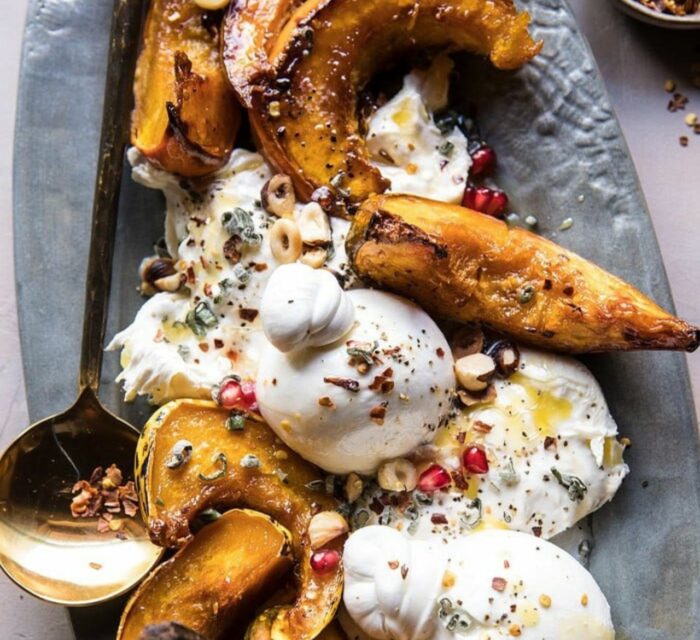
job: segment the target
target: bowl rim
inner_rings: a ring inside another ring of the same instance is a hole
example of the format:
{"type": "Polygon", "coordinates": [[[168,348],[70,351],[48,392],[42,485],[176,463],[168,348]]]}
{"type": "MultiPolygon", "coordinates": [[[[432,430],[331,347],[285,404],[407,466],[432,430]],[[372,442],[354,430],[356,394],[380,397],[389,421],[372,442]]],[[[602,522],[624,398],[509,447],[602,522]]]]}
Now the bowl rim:
{"type": "Polygon", "coordinates": [[[639,18],[648,20],[660,25],[671,27],[681,27],[691,28],[696,27],[700,28],[700,12],[692,15],[680,16],[662,13],[649,8],[645,6],[638,0],[617,0],[618,4],[622,5],[632,13],[637,13],[639,18]]]}

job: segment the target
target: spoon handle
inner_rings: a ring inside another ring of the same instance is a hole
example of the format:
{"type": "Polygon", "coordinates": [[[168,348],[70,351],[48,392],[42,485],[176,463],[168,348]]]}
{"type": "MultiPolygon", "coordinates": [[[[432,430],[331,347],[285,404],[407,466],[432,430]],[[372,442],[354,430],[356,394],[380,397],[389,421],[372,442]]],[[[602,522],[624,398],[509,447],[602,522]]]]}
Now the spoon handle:
{"type": "Polygon", "coordinates": [[[99,385],[103,351],[103,344],[110,288],[114,238],[119,199],[124,153],[129,134],[129,121],[133,98],[132,85],[138,50],[143,9],[141,0],[115,0],[111,32],[103,111],[101,138],[93,208],[90,248],[86,281],[86,291],[79,384],[81,390],[88,386],[97,391],[99,385]]]}

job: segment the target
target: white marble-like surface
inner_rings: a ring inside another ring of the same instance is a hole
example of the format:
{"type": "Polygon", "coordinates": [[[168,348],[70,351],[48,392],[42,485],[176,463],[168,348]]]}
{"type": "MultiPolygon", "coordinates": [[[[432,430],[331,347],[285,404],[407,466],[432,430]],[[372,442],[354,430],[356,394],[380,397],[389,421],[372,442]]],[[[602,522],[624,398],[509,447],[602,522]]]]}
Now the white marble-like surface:
{"type": "MultiPolygon", "coordinates": [[[[700,136],[693,136],[683,123],[683,116],[691,111],[700,114],[700,90],[690,86],[690,63],[700,61],[700,51],[692,46],[693,36],[697,44],[697,32],[680,34],[639,25],[614,11],[606,0],[570,0],[594,50],[628,141],[652,214],[679,314],[695,324],[700,324],[700,290],[696,280],[700,272],[700,252],[697,248],[697,226],[700,219],[700,136]],[[670,114],[665,109],[667,98],[662,86],[668,77],[676,80],[681,90],[691,98],[687,111],[670,114]],[[690,145],[682,149],[678,142],[679,135],[690,135],[690,145]]],[[[11,165],[16,89],[22,31],[27,0],[14,0],[3,2],[3,19],[0,23],[0,85],[4,88],[0,102],[0,271],[4,276],[0,280],[0,398],[0,448],[27,422],[15,308],[12,247],[11,165]]],[[[64,609],[43,604],[24,594],[0,575],[0,635],[6,640],[69,640],[73,638],[64,609]]],[[[689,358],[695,397],[700,393],[700,358],[700,354],[689,358]]]]}

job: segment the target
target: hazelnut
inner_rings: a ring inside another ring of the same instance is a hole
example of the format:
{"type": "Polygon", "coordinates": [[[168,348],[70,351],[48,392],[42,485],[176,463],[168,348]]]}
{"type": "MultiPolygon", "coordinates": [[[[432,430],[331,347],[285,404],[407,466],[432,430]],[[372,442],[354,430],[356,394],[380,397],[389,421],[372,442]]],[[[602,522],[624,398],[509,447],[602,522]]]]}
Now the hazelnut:
{"type": "Polygon", "coordinates": [[[316,514],[311,520],[308,527],[308,533],[310,545],[312,550],[320,549],[332,541],[348,532],[349,528],[348,524],[344,517],[338,513],[333,511],[326,511],[316,514]]]}
{"type": "Polygon", "coordinates": [[[345,491],[348,502],[351,503],[355,502],[361,495],[364,487],[363,482],[359,475],[353,472],[347,476],[345,487],[345,491]]]}
{"type": "Polygon", "coordinates": [[[470,392],[460,388],[457,392],[458,397],[463,406],[468,407],[491,402],[496,398],[497,394],[494,384],[489,384],[485,390],[478,392],[470,392]]]}
{"type": "Polygon", "coordinates": [[[450,342],[454,359],[457,360],[465,356],[471,355],[482,351],[484,344],[484,333],[478,328],[470,327],[466,326],[459,329],[454,333],[450,342]]]}
{"type": "Polygon", "coordinates": [[[275,260],[281,264],[286,264],[295,262],[300,255],[302,250],[302,243],[298,227],[295,221],[291,219],[282,218],[275,221],[269,233],[269,242],[271,251],[275,260]]]}
{"type": "Polygon", "coordinates": [[[290,177],[284,174],[276,174],[266,182],[261,191],[261,202],[263,207],[266,211],[279,217],[291,218],[293,216],[296,199],[293,185],[290,177]]]}
{"type": "Polygon", "coordinates": [[[472,392],[481,391],[487,388],[490,380],[494,375],[496,370],[496,364],[490,356],[480,353],[475,353],[470,355],[462,357],[455,362],[455,373],[459,384],[465,389],[472,392]]]}
{"type": "Polygon", "coordinates": [[[417,471],[413,463],[406,459],[400,458],[383,463],[378,470],[377,479],[379,485],[383,490],[396,492],[411,491],[415,489],[418,477],[417,471]]]}
{"type": "Polygon", "coordinates": [[[520,362],[520,355],[518,347],[511,340],[499,340],[488,347],[485,353],[492,358],[495,362],[498,375],[502,377],[507,377],[513,374],[518,369],[520,362]]]}
{"type": "Polygon", "coordinates": [[[319,204],[315,202],[310,202],[304,206],[296,216],[296,220],[298,225],[302,241],[305,245],[312,247],[325,246],[331,241],[331,230],[328,217],[319,204]]]}
{"type": "Polygon", "coordinates": [[[169,258],[153,256],[142,261],[139,272],[141,279],[141,292],[145,295],[152,295],[160,291],[166,291],[173,292],[178,290],[182,284],[183,280],[181,276],[176,270],[173,260],[169,258]]]}
{"type": "Polygon", "coordinates": [[[304,252],[299,259],[300,262],[315,269],[322,267],[326,261],[328,256],[328,253],[326,249],[322,247],[315,247],[304,252]]]}

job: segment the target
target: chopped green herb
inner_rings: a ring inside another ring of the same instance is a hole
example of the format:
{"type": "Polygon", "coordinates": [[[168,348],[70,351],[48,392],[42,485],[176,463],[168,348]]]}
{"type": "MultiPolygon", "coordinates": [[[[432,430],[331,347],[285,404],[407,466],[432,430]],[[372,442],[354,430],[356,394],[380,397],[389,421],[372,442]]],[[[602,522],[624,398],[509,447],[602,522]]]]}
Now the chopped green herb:
{"type": "Polygon", "coordinates": [[[203,522],[209,523],[217,520],[221,517],[221,513],[215,509],[211,508],[206,509],[199,514],[198,518],[203,522]]]}
{"type": "Polygon", "coordinates": [[[227,468],[227,456],[222,452],[213,457],[213,464],[221,466],[220,468],[211,474],[207,475],[203,474],[200,471],[199,476],[200,480],[207,482],[216,480],[224,476],[226,472],[227,468]]]}
{"type": "Polygon", "coordinates": [[[373,344],[352,341],[348,344],[347,351],[349,356],[363,360],[367,365],[374,365],[373,353],[378,349],[379,344],[376,340],[373,344]]]}
{"type": "Polygon", "coordinates": [[[231,279],[227,278],[225,278],[218,282],[218,286],[220,287],[222,294],[224,294],[231,290],[233,288],[234,284],[231,279]]]}
{"type": "Polygon", "coordinates": [[[178,440],[173,446],[168,457],[165,462],[166,467],[173,470],[178,468],[185,464],[190,460],[193,449],[192,443],[187,440],[178,440]]]}
{"type": "Polygon", "coordinates": [[[225,423],[226,428],[230,431],[240,431],[244,430],[245,424],[245,415],[241,412],[236,411],[232,411],[229,417],[225,423]]]}
{"type": "Polygon", "coordinates": [[[476,498],[467,505],[464,513],[460,515],[460,520],[463,525],[470,529],[472,529],[480,523],[482,518],[482,504],[480,498],[476,498]]]}
{"type": "Polygon", "coordinates": [[[450,157],[454,149],[454,144],[449,141],[445,141],[438,147],[438,151],[442,156],[450,157]]]}
{"type": "Polygon", "coordinates": [[[499,477],[502,483],[508,486],[512,486],[517,485],[520,479],[518,474],[515,470],[512,458],[510,458],[508,465],[503,468],[499,473],[499,477]]]}
{"type": "Polygon", "coordinates": [[[250,281],[251,276],[251,272],[240,263],[237,263],[234,267],[233,271],[234,275],[241,284],[245,284],[250,281]]]}
{"type": "Polygon", "coordinates": [[[289,484],[288,476],[289,475],[280,469],[276,469],[275,473],[283,484],[289,484]]]}
{"type": "Polygon", "coordinates": [[[561,473],[556,468],[552,467],[550,470],[561,486],[567,489],[570,500],[574,502],[581,501],[587,492],[587,487],[581,479],[575,476],[561,473]]]}
{"type": "Polygon", "coordinates": [[[177,350],[178,355],[182,358],[183,361],[187,362],[189,358],[190,354],[190,350],[187,346],[183,345],[178,345],[177,350]]]}
{"type": "Polygon", "coordinates": [[[455,605],[449,598],[443,597],[438,602],[438,616],[443,622],[446,629],[457,634],[461,634],[467,632],[472,626],[473,620],[469,613],[464,609],[455,605]]]}
{"type": "Polygon", "coordinates": [[[252,246],[260,245],[262,241],[262,236],[255,231],[255,225],[251,213],[237,206],[233,211],[228,211],[222,214],[222,226],[229,235],[239,237],[245,243],[252,246]]]}
{"type": "Polygon", "coordinates": [[[159,497],[155,499],[155,504],[160,507],[164,507],[165,505],[164,501],[159,497]]]}
{"type": "Polygon", "coordinates": [[[208,329],[217,326],[218,320],[206,301],[201,301],[196,305],[194,309],[187,314],[185,321],[186,324],[197,337],[201,338],[205,336],[208,329]]]}
{"type": "Polygon", "coordinates": [[[260,467],[260,461],[258,457],[252,454],[247,454],[243,456],[240,462],[240,466],[247,469],[256,469],[260,467]]]}
{"type": "Polygon", "coordinates": [[[534,298],[535,292],[535,288],[531,285],[526,285],[521,291],[518,299],[521,304],[526,304],[530,302],[534,298]]]}

